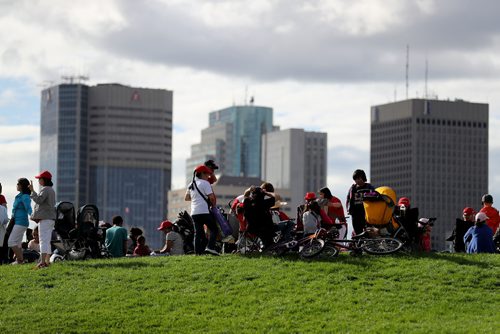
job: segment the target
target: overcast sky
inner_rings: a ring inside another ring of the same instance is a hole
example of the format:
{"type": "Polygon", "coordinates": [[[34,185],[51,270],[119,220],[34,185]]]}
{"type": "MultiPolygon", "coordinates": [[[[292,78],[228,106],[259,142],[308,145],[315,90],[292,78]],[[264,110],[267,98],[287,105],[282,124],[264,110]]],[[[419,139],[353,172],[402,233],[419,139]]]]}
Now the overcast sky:
{"type": "Polygon", "coordinates": [[[191,145],[199,141],[201,129],[208,125],[208,112],[244,102],[246,88],[257,104],[272,107],[274,111],[274,123],[284,129],[294,127],[327,132],[329,149],[328,184],[336,196],[344,198],[351,181],[352,171],[357,168],[369,169],[370,106],[406,98],[405,79],[406,45],[410,46],[409,97],[422,97],[424,93],[425,62],[428,61],[428,94],[443,99],[459,99],[490,104],[490,192],[499,197],[500,134],[496,130],[500,125],[500,38],[500,1],[433,0],[325,0],[321,1],[267,0],[232,1],[212,0],[83,1],[45,0],[0,0],[0,181],[11,204],[15,195],[15,184],[18,177],[32,178],[39,170],[39,119],[40,91],[44,85],[59,83],[61,75],[84,74],[90,77],[88,84],[114,82],[137,86],[168,89],[174,91],[173,188],[183,187],[185,162],[191,145]]]}

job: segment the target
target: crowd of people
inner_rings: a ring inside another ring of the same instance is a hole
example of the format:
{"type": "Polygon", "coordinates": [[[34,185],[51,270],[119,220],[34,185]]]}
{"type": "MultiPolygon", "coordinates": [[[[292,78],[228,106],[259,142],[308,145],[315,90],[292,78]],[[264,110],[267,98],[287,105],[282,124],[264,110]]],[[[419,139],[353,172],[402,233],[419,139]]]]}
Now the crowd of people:
{"type": "MultiPolygon", "coordinates": [[[[347,238],[347,223],[342,201],[333,195],[329,187],[324,187],[315,192],[307,192],[304,197],[304,203],[297,210],[297,218],[292,219],[281,210],[286,204],[270,182],[265,182],[261,185],[250,187],[230,203],[229,220],[235,221],[237,232],[232,241],[243,240],[250,235],[260,238],[264,248],[271,246],[275,241],[275,237],[278,231],[282,241],[292,239],[292,232],[307,235],[314,233],[320,227],[328,230],[334,226],[338,229],[340,239],[347,238]]],[[[52,250],[51,242],[56,218],[55,203],[56,195],[53,189],[52,176],[49,171],[44,171],[35,177],[38,181],[40,188],[39,192],[35,191],[33,183],[25,178],[18,179],[16,196],[12,208],[11,219],[8,218],[7,205],[0,183],[0,248],[0,259],[3,263],[13,258],[12,265],[24,264],[27,259],[37,258],[36,268],[49,267],[52,250]],[[36,223],[36,228],[32,231],[28,228],[30,219],[36,223]],[[26,247],[22,247],[25,234],[29,234],[29,241],[26,247]]],[[[187,188],[184,199],[190,202],[190,214],[194,227],[193,248],[195,255],[210,254],[219,256],[219,250],[216,245],[218,239],[226,237],[213,213],[217,208],[217,199],[212,185],[217,179],[214,172],[219,168],[212,159],[194,169],[192,181],[187,188]]],[[[187,250],[185,236],[180,233],[178,222],[162,221],[157,230],[164,234],[164,246],[156,251],[149,248],[142,230],[134,226],[128,232],[123,226],[124,222],[122,216],[115,216],[105,232],[105,246],[111,257],[162,255],[183,255],[187,250]]],[[[488,194],[482,197],[483,207],[476,213],[474,209],[467,207],[463,209],[463,219],[457,219],[453,234],[446,240],[453,241],[455,252],[480,253],[495,253],[495,244],[493,240],[500,238],[500,216],[498,210],[493,207],[493,197],[488,194]]],[[[362,234],[369,223],[366,219],[363,197],[365,192],[374,192],[375,188],[368,182],[364,171],[358,169],[353,172],[353,183],[348,192],[346,202],[347,213],[351,216],[353,235],[362,234]]],[[[394,214],[400,218],[410,235],[415,235],[411,229],[417,229],[418,209],[411,208],[409,199],[403,196],[394,207],[394,214]]],[[[420,240],[416,240],[424,251],[431,251],[430,234],[431,224],[426,224],[420,234],[420,240]]]]}

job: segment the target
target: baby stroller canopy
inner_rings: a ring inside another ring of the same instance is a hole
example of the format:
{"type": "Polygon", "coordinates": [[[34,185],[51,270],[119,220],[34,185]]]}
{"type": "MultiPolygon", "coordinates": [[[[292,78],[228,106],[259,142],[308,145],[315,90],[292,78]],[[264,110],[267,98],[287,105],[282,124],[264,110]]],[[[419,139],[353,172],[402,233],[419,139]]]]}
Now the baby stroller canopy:
{"type": "Polygon", "coordinates": [[[363,193],[363,204],[365,211],[365,217],[367,224],[375,226],[381,226],[386,225],[392,221],[395,205],[396,199],[396,195],[395,191],[391,188],[386,186],[381,186],[383,187],[376,188],[374,192],[363,193]]]}
{"type": "Polygon", "coordinates": [[[75,210],[73,204],[70,202],[58,202],[56,205],[56,219],[54,228],[59,235],[62,239],[69,239],[69,232],[75,228],[75,210]]]}

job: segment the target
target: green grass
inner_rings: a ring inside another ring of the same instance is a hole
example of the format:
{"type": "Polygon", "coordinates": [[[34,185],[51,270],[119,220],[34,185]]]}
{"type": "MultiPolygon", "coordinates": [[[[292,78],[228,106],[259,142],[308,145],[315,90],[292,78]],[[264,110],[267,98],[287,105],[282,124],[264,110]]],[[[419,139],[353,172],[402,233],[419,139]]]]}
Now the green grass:
{"type": "Polygon", "coordinates": [[[0,333],[74,333],[103,332],[186,333],[190,332],[211,333],[355,333],[365,332],[386,333],[496,333],[500,327],[500,255],[473,255],[437,254],[408,257],[400,256],[389,257],[365,256],[354,258],[343,254],[333,261],[303,261],[295,258],[247,257],[228,255],[219,257],[201,256],[133,258],[58,263],[47,269],[33,271],[31,266],[0,266],[0,333]]]}

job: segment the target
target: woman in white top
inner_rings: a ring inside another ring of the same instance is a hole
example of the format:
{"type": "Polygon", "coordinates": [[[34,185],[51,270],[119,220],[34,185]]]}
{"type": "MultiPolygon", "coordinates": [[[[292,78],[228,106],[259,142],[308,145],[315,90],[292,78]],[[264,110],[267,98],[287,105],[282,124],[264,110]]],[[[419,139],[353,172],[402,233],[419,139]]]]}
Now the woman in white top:
{"type": "Polygon", "coordinates": [[[215,222],[210,212],[210,208],[216,206],[216,199],[211,186],[208,180],[213,171],[203,165],[199,165],[194,171],[193,180],[188,187],[185,197],[185,201],[191,201],[191,215],[194,222],[195,235],[194,240],[195,253],[199,255],[205,253],[216,255],[220,254],[215,250],[215,246],[218,230],[215,222]],[[204,226],[207,226],[210,232],[210,237],[208,241],[205,233],[204,226]]]}

